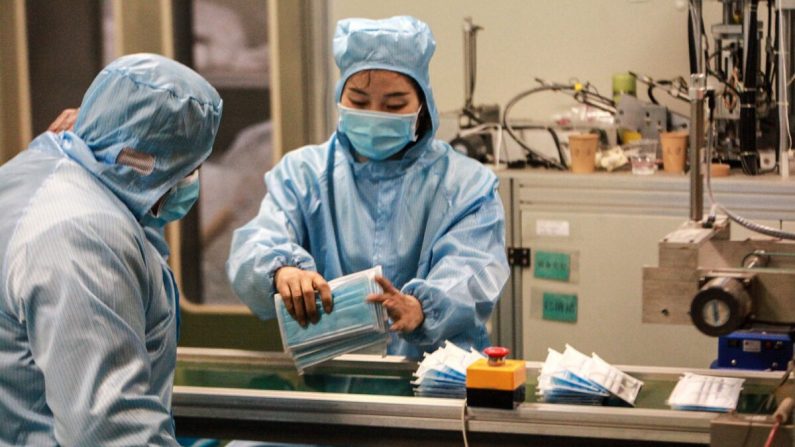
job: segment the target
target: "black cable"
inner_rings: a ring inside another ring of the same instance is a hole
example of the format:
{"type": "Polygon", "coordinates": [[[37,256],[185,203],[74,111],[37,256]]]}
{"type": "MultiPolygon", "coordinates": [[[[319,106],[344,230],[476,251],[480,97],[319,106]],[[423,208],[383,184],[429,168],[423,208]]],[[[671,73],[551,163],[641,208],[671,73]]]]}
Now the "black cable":
{"type": "Polygon", "coordinates": [[[531,165],[562,170],[566,170],[566,163],[562,155],[562,149],[559,153],[560,160],[557,162],[546,157],[540,154],[525,143],[514,131],[509,118],[511,109],[522,99],[533,94],[545,91],[559,91],[568,90],[573,91],[574,87],[570,85],[556,84],[551,85],[545,85],[521,92],[512,98],[505,106],[503,116],[503,127],[508,133],[527,153],[528,161],[531,165]]]}
{"type": "Polygon", "coordinates": [[[655,88],[669,87],[667,90],[663,89],[667,94],[675,99],[686,102],[690,102],[686,91],[682,91],[682,85],[686,86],[687,84],[681,76],[676,78],[671,79],[655,80],[645,75],[640,75],[629,70],[629,74],[642,83],[648,85],[647,94],[650,100],[654,104],[659,104],[659,102],[653,93],[655,88]],[[675,82],[679,82],[679,86],[675,86],[675,82]],[[675,90],[677,94],[673,93],[675,90]]]}
{"type": "Polygon", "coordinates": [[[466,116],[470,119],[474,121],[478,124],[485,124],[482,120],[478,115],[476,111],[472,110],[473,109],[469,106],[465,106],[462,110],[462,114],[466,116]]]}
{"type": "Polygon", "coordinates": [[[546,129],[552,137],[557,149],[561,165],[566,169],[568,169],[568,166],[563,154],[562,146],[556,133],[551,127],[547,127],[546,129]]]}
{"type": "Polygon", "coordinates": [[[563,154],[563,150],[558,135],[552,127],[543,125],[520,125],[518,128],[514,127],[514,130],[518,129],[523,130],[529,129],[532,130],[546,130],[550,135],[555,145],[560,159],[560,163],[564,166],[565,169],[568,169],[568,165],[563,154]]]}
{"type": "Polygon", "coordinates": [[[690,71],[692,73],[698,73],[696,46],[696,38],[695,36],[696,32],[693,26],[693,15],[694,13],[692,3],[689,7],[689,11],[687,16],[687,20],[688,26],[687,25],[688,41],[688,51],[690,71]]]}
{"type": "Polygon", "coordinates": [[[571,96],[577,101],[606,112],[613,114],[615,113],[615,102],[611,99],[604,96],[598,93],[598,90],[590,91],[586,89],[592,88],[588,83],[584,89],[576,92],[571,96]],[[597,101],[589,100],[590,97],[596,98],[597,101]]]}
{"type": "MultiPolygon", "coordinates": [[[[766,51],[765,71],[763,76],[765,87],[768,92],[772,92],[772,86],[771,79],[773,56],[773,48],[771,44],[772,26],[777,25],[773,22],[772,13],[772,0],[767,0],[767,22],[768,26],[767,31],[765,53],[766,51]]],[[[768,95],[769,98],[772,95],[768,95]]]]}
{"type": "Polygon", "coordinates": [[[739,96],[740,92],[733,86],[726,81],[720,74],[716,72],[711,69],[707,69],[707,73],[712,76],[720,82],[727,88],[733,92],[735,94],[739,96]]]}
{"type": "Polygon", "coordinates": [[[653,84],[649,84],[647,91],[647,95],[649,99],[653,104],[658,105],[659,103],[653,93],[653,91],[655,87],[653,84]]]}

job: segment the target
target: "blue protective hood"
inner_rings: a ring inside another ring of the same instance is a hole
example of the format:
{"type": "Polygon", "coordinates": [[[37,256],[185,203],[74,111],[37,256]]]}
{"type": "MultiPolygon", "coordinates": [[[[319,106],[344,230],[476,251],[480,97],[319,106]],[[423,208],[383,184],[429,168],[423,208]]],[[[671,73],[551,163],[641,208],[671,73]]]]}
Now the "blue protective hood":
{"type": "Polygon", "coordinates": [[[67,155],[81,164],[119,197],[139,220],[156,203],[158,199],[181,179],[198,167],[210,154],[222,113],[222,101],[216,90],[204,79],[188,67],[162,56],[151,54],[137,54],[122,57],[111,63],[99,73],[85,93],[73,131],[63,134],[62,148],[67,155]],[[124,147],[154,157],[154,168],[151,173],[145,175],[127,166],[117,163],[117,158],[124,147]]]}
{"type": "Polygon", "coordinates": [[[439,122],[437,110],[430,85],[429,70],[430,60],[435,50],[436,43],[428,25],[414,17],[406,16],[397,16],[385,19],[376,20],[357,18],[343,19],[338,22],[333,42],[333,50],[336,63],[340,70],[340,77],[335,90],[335,103],[340,101],[343,88],[349,77],[362,70],[375,69],[391,70],[408,76],[415,80],[423,92],[427,109],[432,121],[432,136],[438,128],[439,122]]]}

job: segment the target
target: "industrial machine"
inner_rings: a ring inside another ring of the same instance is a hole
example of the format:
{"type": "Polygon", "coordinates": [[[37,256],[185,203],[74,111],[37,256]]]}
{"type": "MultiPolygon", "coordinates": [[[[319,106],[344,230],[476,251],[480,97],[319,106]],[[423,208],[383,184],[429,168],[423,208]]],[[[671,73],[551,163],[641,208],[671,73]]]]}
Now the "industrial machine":
{"type": "Polygon", "coordinates": [[[707,227],[699,222],[685,224],[680,228],[664,237],[659,246],[659,267],[644,267],[644,299],[643,320],[652,323],[692,323],[703,333],[712,336],[726,335],[737,330],[749,328],[789,332],[795,325],[795,244],[774,239],[752,239],[736,241],[729,240],[730,224],[727,219],[722,219],[707,227]]]}
{"type": "Polygon", "coordinates": [[[790,117],[793,111],[787,100],[792,91],[788,74],[793,64],[791,49],[792,1],[722,0],[722,21],[711,27],[713,46],[709,45],[701,13],[701,1],[691,1],[691,11],[689,24],[691,73],[703,74],[717,82],[715,89],[715,158],[740,166],[746,174],[753,175],[775,171],[779,168],[788,171],[789,145],[786,137],[790,132],[790,117]],[[760,3],[766,3],[766,28],[760,18],[760,3]]]}
{"type": "MultiPolygon", "coordinates": [[[[709,172],[704,166],[704,160],[711,160],[716,146],[715,141],[727,127],[727,123],[718,120],[716,99],[706,87],[704,72],[691,74],[690,98],[691,102],[690,220],[661,240],[659,247],[659,267],[645,267],[643,275],[644,321],[654,323],[692,323],[704,334],[721,337],[739,329],[792,333],[795,328],[795,249],[795,233],[760,225],[749,220],[717,202],[714,197],[709,172]],[[730,221],[770,238],[730,241],[730,221]],[[705,219],[703,202],[705,187],[711,206],[709,214],[705,219]],[[719,212],[725,214],[727,218],[717,218],[719,212]],[[709,121],[703,119],[708,108],[709,121]]],[[[756,1],[742,2],[724,1],[724,20],[734,17],[735,8],[746,3],[749,33],[744,42],[748,53],[745,63],[754,64],[752,55],[756,49],[756,1]]],[[[757,131],[753,130],[753,138],[742,137],[740,158],[746,171],[757,174],[760,158],[755,151],[757,131]]],[[[781,36],[780,55],[789,54],[789,42],[783,39],[784,30],[790,30],[791,10],[781,2],[777,2],[776,14],[778,19],[781,36]]],[[[784,176],[788,173],[787,163],[790,142],[782,132],[779,166],[784,176]]],[[[700,70],[710,70],[703,58],[700,33],[695,33],[696,67],[700,70]]],[[[744,102],[737,127],[742,135],[745,120],[756,119],[756,114],[743,112],[760,104],[744,102]]],[[[694,26],[700,22],[700,2],[693,1],[690,8],[694,26]]],[[[778,78],[787,79],[786,58],[780,56],[778,78]]],[[[781,117],[787,118],[789,110],[782,110],[781,117]]],[[[756,77],[757,69],[750,72],[756,77]]],[[[743,97],[750,95],[746,90],[743,97]]]]}
{"type": "MultiPolygon", "coordinates": [[[[643,268],[643,321],[649,323],[691,323],[703,334],[722,337],[717,367],[750,367],[785,370],[782,383],[788,382],[795,366],[791,335],[795,330],[795,262],[795,234],[753,222],[717,202],[712,191],[709,165],[714,156],[739,160],[744,172],[753,175],[778,170],[784,178],[789,175],[790,138],[788,94],[789,74],[786,68],[791,61],[792,2],[768,2],[767,68],[760,72],[759,58],[761,35],[758,31],[757,0],[723,0],[724,22],[717,30],[715,55],[705,50],[700,0],[690,0],[691,64],[690,100],[691,105],[690,154],[690,219],[659,242],[659,266],[643,268]],[[767,237],[741,240],[730,240],[731,222],[767,237]],[[707,74],[717,78],[724,84],[722,93],[706,88],[707,74]],[[777,108],[772,106],[772,77],[777,79],[777,108]],[[704,186],[711,206],[708,216],[703,215],[704,186]],[[778,133],[778,152],[772,151],[771,131],[778,133]],[[708,61],[717,56],[716,73],[708,61]],[[769,44],[774,30],[776,45],[769,44]],[[753,332],[737,332],[740,328],[753,332]]],[[[742,421],[730,421],[725,424],[713,422],[712,445],[733,446],[745,445],[741,432],[742,421]]],[[[792,418],[792,405],[782,404],[766,445],[770,445],[779,422],[792,418]]]]}

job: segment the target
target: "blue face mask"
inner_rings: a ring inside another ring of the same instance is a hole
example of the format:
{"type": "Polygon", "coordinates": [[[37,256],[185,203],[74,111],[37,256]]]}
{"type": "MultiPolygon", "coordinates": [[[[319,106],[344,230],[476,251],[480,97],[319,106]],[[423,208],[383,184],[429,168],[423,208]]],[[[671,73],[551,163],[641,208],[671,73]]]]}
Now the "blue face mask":
{"type": "MultiPolygon", "coordinates": [[[[293,359],[300,372],[307,367],[332,358],[338,355],[378,344],[385,345],[388,335],[385,321],[386,311],[380,303],[368,303],[365,298],[372,293],[379,293],[383,290],[374,279],[376,274],[381,274],[381,266],[339,278],[329,282],[333,300],[333,309],[331,313],[322,315],[317,323],[302,327],[287,311],[281,296],[277,294],[274,298],[279,325],[285,350],[293,359]]],[[[322,309],[322,305],[317,298],[316,303],[318,309],[322,309]]]]}
{"type": "Polygon", "coordinates": [[[181,180],[163,196],[156,211],[147,213],[140,222],[145,226],[164,227],[167,223],[181,219],[188,213],[198,198],[200,186],[198,171],[195,171],[193,174],[181,180]]]}
{"type": "Polygon", "coordinates": [[[409,143],[417,139],[416,131],[419,112],[407,114],[398,114],[354,109],[338,104],[339,117],[339,131],[345,134],[352,144],[357,153],[371,160],[384,160],[392,156],[401,150],[409,143]]]}

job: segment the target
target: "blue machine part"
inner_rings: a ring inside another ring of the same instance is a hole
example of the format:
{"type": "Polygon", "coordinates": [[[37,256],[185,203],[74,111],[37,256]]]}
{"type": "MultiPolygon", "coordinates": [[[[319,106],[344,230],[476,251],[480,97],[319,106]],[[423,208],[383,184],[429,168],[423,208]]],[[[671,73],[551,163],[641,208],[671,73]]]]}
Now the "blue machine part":
{"type": "Polygon", "coordinates": [[[737,331],[727,335],[719,337],[718,346],[718,359],[710,366],[714,369],[777,370],[785,370],[789,361],[793,356],[793,338],[788,334],[747,331],[737,331]]]}

